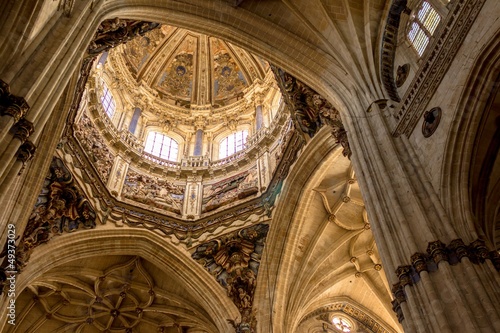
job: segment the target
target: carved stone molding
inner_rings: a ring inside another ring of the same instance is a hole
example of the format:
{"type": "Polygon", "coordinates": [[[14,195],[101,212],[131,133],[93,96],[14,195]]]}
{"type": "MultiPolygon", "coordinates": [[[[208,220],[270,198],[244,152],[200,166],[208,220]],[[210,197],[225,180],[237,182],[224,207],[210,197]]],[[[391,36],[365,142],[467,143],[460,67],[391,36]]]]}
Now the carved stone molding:
{"type": "Polygon", "coordinates": [[[426,107],[450,66],[476,18],[486,0],[457,0],[450,3],[450,11],[445,20],[441,23],[442,27],[438,30],[442,33],[434,39],[429,46],[424,59],[425,66],[421,66],[405,95],[397,112],[394,116],[399,122],[393,133],[394,137],[403,134],[409,137],[422,115],[426,107]]]}
{"type": "Polygon", "coordinates": [[[303,133],[306,138],[312,138],[323,125],[329,125],[332,129],[332,135],[343,148],[343,155],[347,157],[351,156],[352,152],[350,148],[346,132],[338,111],[334,108],[332,104],[315,91],[305,84],[276,66],[271,66],[280,90],[289,109],[295,126],[303,133]]]}
{"type": "Polygon", "coordinates": [[[488,260],[492,262],[496,270],[500,272],[500,256],[496,250],[490,251],[485,244],[484,240],[479,239],[466,246],[462,239],[455,239],[447,245],[438,240],[429,243],[425,254],[418,252],[412,255],[410,259],[412,265],[404,265],[398,266],[395,272],[398,278],[399,282],[393,285],[392,291],[394,298],[392,302],[394,310],[399,317],[404,318],[400,312],[400,304],[406,301],[404,286],[411,286],[420,280],[420,274],[422,271],[433,272],[438,269],[438,265],[441,261],[445,261],[452,265],[459,264],[465,256],[474,264],[480,264],[488,260]]]}
{"type": "Polygon", "coordinates": [[[0,79],[0,115],[7,115],[13,117],[16,123],[24,116],[25,116],[29,109],[28,105],[24,98],[19,96],[16,96],[10,93],[10,88],[8,84],[4,81],[0,79]]]}

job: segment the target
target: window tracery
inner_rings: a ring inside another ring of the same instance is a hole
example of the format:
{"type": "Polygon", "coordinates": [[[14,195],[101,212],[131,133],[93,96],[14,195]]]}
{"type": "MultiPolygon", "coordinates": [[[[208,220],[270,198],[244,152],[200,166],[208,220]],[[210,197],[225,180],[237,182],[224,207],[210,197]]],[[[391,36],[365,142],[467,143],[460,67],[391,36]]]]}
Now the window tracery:
{"type": "Polygon", "coordinates": [[[178,142],[166,135],[156,132],[150,132],[148,135],[145,146],[144,151],[151,154],[161,158],[171,161],[177,161],[179,146],[178,142]]]}
{"type": "Polygon", "coordinates": [[[235,153],[244,149],[245,145],[248,135],[248,130],[241,130],[243,131],[238,131],[231,134],[221,140],[219,146],[219,159],[227,157],[235,153]]]}
{"type": "Polygon", "coordinates": [[[420,57],[422,55],[428,44],[430,40],[430,38],[434,33],[441,19],[441,17],[438,12],[434,9],[428,1],[423,1],[417,13],[413,15],[409,25],[409,30],[407,36],[411,44],[420,57]]]}
{"type": "Polygon", "coordinates": [[[352,331],[353,326],[351,322],[343,317],[336,316],[332,318],[332,322],[335,327],[341,332],[345,332],[347,333],[352,331]]]}

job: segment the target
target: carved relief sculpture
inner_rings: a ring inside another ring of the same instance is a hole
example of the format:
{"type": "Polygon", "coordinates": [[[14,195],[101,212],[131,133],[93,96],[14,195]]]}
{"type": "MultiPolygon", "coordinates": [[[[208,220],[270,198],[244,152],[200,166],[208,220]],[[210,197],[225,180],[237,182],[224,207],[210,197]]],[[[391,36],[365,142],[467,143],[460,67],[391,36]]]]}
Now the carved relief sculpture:
{"type": "Polygon", "coordinates": [[[207,271],[214,276],[221,285],[227,290],[227,294],[238,308],[241,315],[241,321],[229,320],[237,332],[255,332],[255,319],[252,311],[254,294],[259,266],[269,226],[265,224],[259,224],[246,229],[243,229],[236,233],[225,236],[223,239],[218,239],[198,246],[191,257],[204,266],[207,271]]]}
{"type": "Polygon", "coordinates": [[[173,212],[180,215],[184,200],[184,187],[178,186],[168,182],[168,181],[140,174],[130,169],[127,173],[122,191],[122,197],[132,200],[164,210],[173,212]]]}
{"type": "Polygon", "coordinates": [[[96,227],[96,212],[77,185],[68,169],[59,158],[54,158],[51,164],[49,174],[46,176],[42,190],[38,198],[16,252],[17,268],[18,271],[25,267],[33,250],[38,246],[49,241],[53,237],[61,234],[65,232],[72,232],[82,229],[91,229],[96,227]]]}
{"type": "Polygon", "coordinates": [[[75,124],[75,134],[87,156],[98,172],[101,179],[104,183],[107,183],[114,160],[114,156],[107,147],[101,135],[87,115],[84,112],[78,124],[75,124]]]}

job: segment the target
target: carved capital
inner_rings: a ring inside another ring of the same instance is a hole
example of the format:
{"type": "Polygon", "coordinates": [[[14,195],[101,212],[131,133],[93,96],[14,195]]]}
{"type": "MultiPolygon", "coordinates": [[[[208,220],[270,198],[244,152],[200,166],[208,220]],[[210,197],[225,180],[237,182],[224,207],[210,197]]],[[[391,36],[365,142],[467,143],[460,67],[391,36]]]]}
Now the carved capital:
{"type": "Polygon", "coordinates": [[[1,79],[0,82],[0,115],[7,115],[13,117],[16,123],[26,114],[29,109],[28,105],[24,98],[17,96],[11,94],[9,85],[1,79]]]}
{"type": "Polygon", "coordinates": [[[14,137],[18,139],[23,143],[27,140],[30,135],[34,132],[34,124],[24,118],[21,118],[16,124],[16,128],[15,132],[14,137]]]}
{"type": "Polygon", "coordinates": [[[399,279],[399,283],[400,283],[403,288],[407,285],[412,285],[412,282],[410,274],[411,272],[412,266],[408,265],[402,265],[404,266],[399,266],[396,270],[396,275],[397,275],[399,279]]]}
{"type": "Polygon", "coordinates": [[[485,242],[484,240],[478,239],[470,244],[469,247],[472,253],[479,261],[480,262],[484,262],[484,260],[489,258],[488,248],[486,247],[485,242]]]}
{"type": "Polygon", "coordinates": [[[427,271],[427,258],[425,254],[416,252],[414,255],[411,256],[411,261],[414,268],[416,272],[420,274],[420,272],[425,271],[427,271]]]}
{"type": "Polygon", "coordinates": [[[25,164],[30,160],[32,159],[34,155],[36,150],[36,146],[30,141],[25,141],[20,147],[18,150],[17,155],[17,159],[24,163],[25,164]]]}
{"type": "Polygon", "coordinates": [[[392,303],[392,308],[394,312],[395,312],[398,318],[398,321],[401,322],[404,318],[404,316],[401,308],[401,304],[405,302],[406,302],[406,296],[404,290],[404,289],[400,283],[395,283],[397,284],[394,284],[391,290],[393,294],[394,298],[391,303],[392,303]]]}
{"type": "Polygon", "coordinates": [[[456,239],[452,241],[451,241],[448,247],[448,249],[456,255],[458,260],[461,261],[461,259],[465,257],[469,257],[469,251],[462,239],[456,239]]]}
{"type": "Polygon", "coordinates": [[[497,271],[500,271],[500,254],[495,250],[489,252],[489,257],[492,262],[494,266],[497,271]]]}
{"type": "Polygon", "coordinates": [[[448,259],[448,255],[447,250],[445,244],[438,240],[437,241],[431,242],[429,244],[427,249],[427,253],[429,254],[436,264],[443,260],[447,261],[448,259]]]}

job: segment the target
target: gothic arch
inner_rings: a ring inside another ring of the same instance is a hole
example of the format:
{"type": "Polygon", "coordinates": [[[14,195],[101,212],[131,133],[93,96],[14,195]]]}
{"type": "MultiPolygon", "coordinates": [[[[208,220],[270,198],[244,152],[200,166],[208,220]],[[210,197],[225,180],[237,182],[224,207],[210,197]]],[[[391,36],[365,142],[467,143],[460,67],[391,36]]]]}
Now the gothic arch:
{"type": "Polygon", "coordinates": [[[63,271],[69,264],[85,260],[92,260],[105,262],[108,257],[136,256],[150,263],[163,273],[162,277],[167,277],[172,285],[178,284],[182,287],[197,300],[196,306],[207,314],[219,331],[225,332],[230,330],[226,319],[238,318],[239,314],[233,303],[226,297],[225,292],[211,276],[198,264],[188,256],[178,252],[180,250],[160,236],[148,230],[136,228],[108,229],[102,225],[95,229],[62,235],[41,246],[33,253],[31,260],[17,280],[16,289],[19,294],[35,281],[42,281],[45,275],[57,268],[63,271]]]}
{"type": "MultiPolygon", "coordinates": [[[[489,245],[497,248],[499,235],[495,228],[495,221],[486,219],[493,218],[494,214],[485,216],[486,212],[495,208],[489,206],[483,201],[476,200],[477,196],[485,195],[488,184],[479,178],[488,178],[493,172],[493,166],[498,156],[499,149],[498,138],[498,118],[499,114],[498,103],[498,95],[500,72],[500,35],[496,34],[484,47],[477,58],[468,78],[450,128],[446,151],[442,182],[443,190],[443,198],[452,219],[465,242],[479,238],[485,238],[489,245]]],[[[495,204],[493,199],[489,204],[495,204]]]]}

